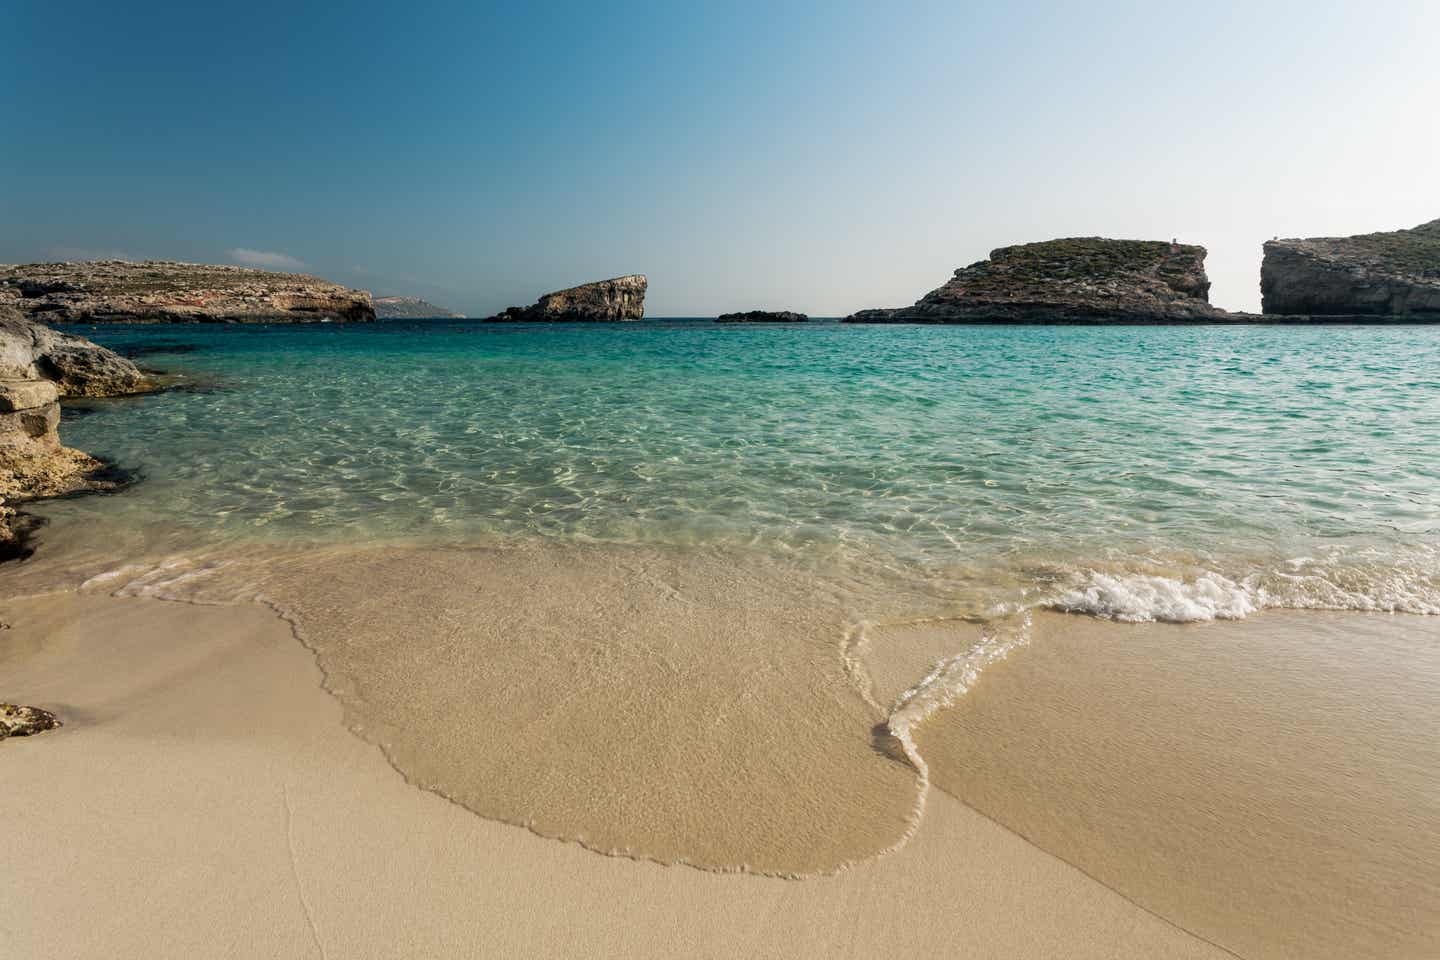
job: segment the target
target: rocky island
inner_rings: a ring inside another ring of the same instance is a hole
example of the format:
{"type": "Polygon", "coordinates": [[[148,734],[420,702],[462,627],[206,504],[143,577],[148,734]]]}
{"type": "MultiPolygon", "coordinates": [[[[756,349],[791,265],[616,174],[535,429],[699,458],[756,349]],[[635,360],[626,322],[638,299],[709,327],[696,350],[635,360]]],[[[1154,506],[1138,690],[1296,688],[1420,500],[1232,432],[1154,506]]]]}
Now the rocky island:
{"type": "Polygon", "coordinates": [[[598,322],[638,320],[644,317],[644,301],[648,284],[644,275],[627,275],[607,280],[588,283],[543,295],[535,304],[528,307],[511,307],[499,314],[484,319],[490,322],[553,322],[576,321],[598,322]]]}
{"type": "Polygon", "coordinates": [[[1220,322],[1237,319],[1208,303],[1209,280],[1204,269],[1206,250],[1200,246],[1160,241],[1118,240],[1099,238],[1071,238],[999,248],[991,252],[990,258],[956,270],[951,280],[907,308],[863,310],[844,318],[847,323],[1139,323],[1220,322]]]}
{"type": "Polygon", "coordinates": [[[736,312],[721,314],[715,320],[719,323],[785,323],[808,322],[808,315],[792,311],[771,311],[753,310],[745,312],[736,312]]]}
{"type": "Polygon", "coordinates": [[[205,265],[166,261],[137,262],[106,260],[0,266],[0,304],[9,303],[41,323],[144,322],[246,322],[369,321],[376,318],[370,294],[306,275],[280,273],[228,265],[205,265]]]}
{"type": "Polygon", "coordinates": [[[151,391],[158,386],[129,360],[83,338],[58,333],[23,317],[15,308],[0,303],[0,560],[26,554],[26,526],[16,521],[16,512],[6,501],[23,501],[114,485],[96,477],[104,465],[85,453],[62,446],[58,434],[61,397],[104,397],[151,391]]]}
{"type": "Polygon", "coordinates": [[[1267,314],[1357,318],[1391,317],[1418,320],[1440,320],[1440,219],[1410,229],[1335,238],[1287,239],[1265,242],[1261,273],[1262,309],[1267,314]]]}
{"type": "Polygon", "coordinates": [[[376,319],[464,319],[465,315],[431,303],[419,298],[395,296],[372,298],[376,319]]]}

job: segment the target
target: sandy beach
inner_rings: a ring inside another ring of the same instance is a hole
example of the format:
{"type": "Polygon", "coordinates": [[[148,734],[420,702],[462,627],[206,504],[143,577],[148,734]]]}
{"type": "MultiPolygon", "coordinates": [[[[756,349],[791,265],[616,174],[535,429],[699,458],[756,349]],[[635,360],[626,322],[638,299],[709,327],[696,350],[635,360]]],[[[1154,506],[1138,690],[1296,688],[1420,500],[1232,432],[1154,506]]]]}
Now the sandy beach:
{"type": "Polygon", "coordinates": [[[893,953],[977,957],[1209,958],[1229,955],[1162,921],[943,793],[936,796],[915,839],[898,852],[831,876],[800,881],[719,873],[605,856],[488,820],[405,782],[376,749],[346,732],[339,703],[323,691],[316,663],[276,615],[258,606],[200,606],[147,599],[64,595],[5,603],[0,662],[14,696],[61,710],[64,729],[3,745],[8,804],[15,813],[1,840],[0,935],[8,957],[332,956],[632,956],[868,957],[893,953]]]}

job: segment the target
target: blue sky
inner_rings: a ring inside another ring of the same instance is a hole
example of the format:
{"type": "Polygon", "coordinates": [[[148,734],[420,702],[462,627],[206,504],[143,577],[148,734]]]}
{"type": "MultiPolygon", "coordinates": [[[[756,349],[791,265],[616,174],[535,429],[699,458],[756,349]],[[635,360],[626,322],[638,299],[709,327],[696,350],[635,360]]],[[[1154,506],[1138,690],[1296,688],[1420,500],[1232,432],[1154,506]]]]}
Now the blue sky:
{"type": "Polygon", "coordinates": [[[700,315],[752,307],[795,308],[823,316],[911,302],[996,246],[1064,235],[1176,238],[1209,246],[1214,302],[1235,309],[1257,308],[1260,242],[1273,236],[1340,234],[1413,225],[1440,215],[1440,72],[1433,69],[1440,5],[1434,2],[998,3],[277,3],[213,4],[20,0],[7,8],[10,44],[0,67],[0,262],[117,255],[292,266],[386,294],[416,294],[471,313],[489,312],[575,282],[638,271],[651,276],[651,315],[700,315]]]}

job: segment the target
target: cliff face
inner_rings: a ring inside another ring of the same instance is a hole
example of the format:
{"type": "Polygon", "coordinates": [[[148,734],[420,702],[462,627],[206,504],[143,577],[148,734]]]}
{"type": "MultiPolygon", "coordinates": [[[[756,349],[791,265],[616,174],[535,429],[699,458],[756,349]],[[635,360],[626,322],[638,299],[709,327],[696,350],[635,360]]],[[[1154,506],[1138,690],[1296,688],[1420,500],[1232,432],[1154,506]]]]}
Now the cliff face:
{"type": "Polygon", "coordinates": [[[377,319],[425,319],[444,318],[463,319],[465,315],[433,304],[418,298],[393,296],[395,297],[377,297],[372,300],[377,319]]]}
{"type": "Polygon", "coordinates": [[[24,553],[24,529],[15,523],[15,510],[5,502],[57,495],[94,485],[91,476],[102,464],[83,453],[62,446],[58,434],[61,396],[107,396],[144,391],[154,386],[130,361],[82,338],[59,334],[24,318],[12,307],[0,305],[0,560],[24,553]]]}
{"type": "Polygon", "coordinates": [[[1267,314],[1326,316],[1388,316],[1440,320],[1440,219],[1412,229],[1339,238],[1288,239],[1265,242],[1261,275],[1262,309],[1267,314]]]}
{"type": "Polygon", "coordinates": [[[132,322],[241,322],[370,321],[376,317],[369,293],[301,274],[285,274],[224,265],[202,265],[163,261],[90,261],[0,266],[0,301],[15,305],[37,321],[49,323],[132,322]]]}
{"type": "Polygon", "coordinates": [[[1204,269],[1204,247],[1149,241],[1072,238],[994,249],[989,259],[956,270],[952,279],[908,308],[864,310],[845,318],[847,322],[1002,323],[1191,322],[1226,316],[1208,303],[1209,281],[1204,269]]]}
{"type": "Polygon", "coordinates": [[[589,321],[594,322],[636,320],[644,317],[644,300],[648,285],[646,277],[642,275],[628,275],[608,280],[594,282],[543,295],[530,307],[510,307],[502,313],[486,319],[492,321],[523,322],[589,321]]]}

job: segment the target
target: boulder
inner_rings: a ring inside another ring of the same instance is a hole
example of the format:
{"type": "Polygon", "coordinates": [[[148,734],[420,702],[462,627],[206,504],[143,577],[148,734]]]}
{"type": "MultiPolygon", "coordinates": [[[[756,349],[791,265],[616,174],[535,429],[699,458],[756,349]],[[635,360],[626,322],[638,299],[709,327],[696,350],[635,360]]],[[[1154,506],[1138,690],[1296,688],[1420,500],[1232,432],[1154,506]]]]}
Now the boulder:
{"type": "Polygon", "coordinates": [[[1204,247],[1161,241],[1116,240],[1103,238],[1069,238],[995,249],[987,259],[956,270],[951,280],[908,307],[861,311],[844,319],[848,322],[891,323],[1140,323],[1211,322],[1228,317],[1208,302],[1209,281],[1204,269],[1204,247]]]}
{"type": "Polygon", "coordinates": [[[1345,237],[1275,240],[1265,243],[1261,274],[1262,310],[1267,314],[1365,318],[1379,317],[1440,321],[1440,219],[1410,229],[1345,237]]]}
{"type": "Polygon", "coordinates": [[[568,321],[609,322],[641,319],[644,315],[644,303],[648,282],[644,275],[628,275],[607,280],[589,283],[543,295],[530,307],[511,307],[499,314],[485,319],[491,322],[564,322],[568,321]]]}

